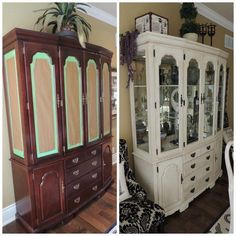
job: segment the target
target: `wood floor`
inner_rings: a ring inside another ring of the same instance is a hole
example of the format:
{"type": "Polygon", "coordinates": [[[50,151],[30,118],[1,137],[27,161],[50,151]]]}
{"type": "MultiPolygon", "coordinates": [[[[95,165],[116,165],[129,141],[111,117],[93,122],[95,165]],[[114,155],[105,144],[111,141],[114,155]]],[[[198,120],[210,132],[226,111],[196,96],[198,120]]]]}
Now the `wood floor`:
{"type": "MultiPolygon", "coordinates": [[[[104,233],[108,231],[116,222],[116,165],[113,165],[112,171],[113,181],[112,185],[108,189],[104,195],[99,199],[97,199],[90,204],[86,207],[81,210],[74,218],[67,223],[63,225],[59,225],[56,227],[46,232],[47,233],[104,233]]],[[[18,221],[14,221],[9,224],[3,227],[3,233],[26,233],[25,227],[24,229],[18,221]]]]}
{"type": "Polygon", "coordinates": [[[167,217],[165,221],[165,233],[205,233],[209,231],[209,230],[222,214],[229,206],[228,189],[228,179],[226,170],[223,164],[223,173],[222,177],[217,180],[215,186],[211,189],[209,189],[204,192],[193,201],[190,203],[189,207],[184,212],[180,213],[178,212],[172,215],[167,217]]]}

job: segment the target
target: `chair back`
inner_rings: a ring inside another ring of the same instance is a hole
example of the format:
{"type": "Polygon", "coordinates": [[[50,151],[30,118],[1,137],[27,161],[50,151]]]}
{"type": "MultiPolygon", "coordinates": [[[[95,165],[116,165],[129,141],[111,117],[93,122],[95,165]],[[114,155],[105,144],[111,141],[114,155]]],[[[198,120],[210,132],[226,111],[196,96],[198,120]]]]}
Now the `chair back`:
{"type": "Polygon", "coordinates": [[[234,161],[233,157],[234,159],[233,153],[234,155],[233,146],[233,141],[229,141],[226,146],[225,151],[225,162],[227,171],[228,179],[229,188],[228,188],[230,204],[230,215],[231,213],[230,228],[229,233],[233,233],[233,215],[234,207],[233,200],[234,202],[233,195],[234,181],[233,176],[234,178],[233,169],[233,162],[230,161],[230,157],[232,156],[232,160],[234,161]]]}

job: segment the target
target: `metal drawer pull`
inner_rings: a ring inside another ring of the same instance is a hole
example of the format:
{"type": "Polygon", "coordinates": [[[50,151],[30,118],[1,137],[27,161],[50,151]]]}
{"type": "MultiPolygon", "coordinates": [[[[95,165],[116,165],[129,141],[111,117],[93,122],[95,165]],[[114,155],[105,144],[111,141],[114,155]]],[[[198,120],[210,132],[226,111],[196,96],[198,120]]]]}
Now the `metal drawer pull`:
{"type": "Polygon", "coordinates": [[[97,165],[97,161],[93,161],[91,164],[93,165],[91,166],[96,166],[97,165]]]}
{"type": "Polygon", "coordinates": [[[98,187],[97,185],[92,188],[93,191],[97,191],[98,187]]]}
{"type": "Polygon", "coordinates": [[[210,145],[206,147],[208,151],[209,149],[210,151],[211,146],[210,145]]]}
{"type": "Polygon", "coordinates": [[[207,166],[206,171],[209,171],[210,169],[210,167],[208,167],[207,166]]]}
{"type": "Polygon", "coordinates": [[[205,158],[208,160],[210,159],[210,155],[205,158]]]}
{"type": "Polygon", "coordinates": [[[204,180],[207,182],[209,182],[209,177],[206,179],[204,180]]]}
{"type": "Polygon", "coordinates": [[[80,202],[80,197],[79,197],[75,199],[74,202],[74,203],[79,204],[80,202]]]}
{"type": "Polygon", "coordinates": [[[81,171],[77,170],[73,172],[73,175],[77,176],[78,174],[79,176],[79,172],[81,171]]]}
{"type": "Polygon", "coordinates": [[[78,185],[74,185],[73,188],[73,189],[78,190],[80,188],[80,184],[76,184],[78,185]]]}
{"type": "Polygon", "coordinates": [[[194,193],[195,189],[194,187],[192,190],[189,191],[192,193],[194,193]]]}
{"type": "Polygon", "coordinates": [[[95,179],[97,178],[98,174],[96,173],[92,175],[92,178],[95,179]]]}
{"type": "Polygon", "coordinates": [[[78,157],[74,158],[72,161],[72,163],[76,163],[74,164],[78,163],[79,159],[78,157]]]}
{"type": "Polygon", "coordinates": [[[192,170],[194,167],[195,169],[196,164],[195,163],[191,165],[192,170]]]}
{"type": "Polygon", "coordinates": [[[92,152],[91,150],[91,154],[94,156],[97,154],[97,150],[93,150],[92,152]]]}
{"type": "Polygon", "coordinates": [[[195,157],[196,156],[196,152],[195,152],[191,154],[191,157],[195,157]]]}
{"type": "Polygon", "coordinates": [[[195,176],[193,176],[192,178],[191,176],[191,181],[194,181],[195,180],[195,176]]]}

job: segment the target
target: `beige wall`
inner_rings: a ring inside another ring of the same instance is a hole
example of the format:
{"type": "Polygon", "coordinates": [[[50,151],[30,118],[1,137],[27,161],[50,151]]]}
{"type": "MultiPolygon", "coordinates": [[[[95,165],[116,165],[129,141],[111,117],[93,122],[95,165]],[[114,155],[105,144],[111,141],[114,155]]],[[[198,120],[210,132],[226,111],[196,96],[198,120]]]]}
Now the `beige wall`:
{"type": "MultiPolygon", "coordinates": [[[[48,3],[3,3],[3,26],[2,30],[4,35],[12,29],[16,27],[28,29],[34,29],[34,24],[38,16],[42,14],[42,12],[35,13],[34,10],[45,8],[49,6],[48,3]]],[[[88,20],[92,27],[92,31],[90,34],[89,42],[95,44],[105,47],[113,52],[112,65],[113,68],[116,68],[116,44],[115,40],[116,28],[108,24],[102,22],[94,18],[89,16],[84,16],[88,20]]],[[[5,104],[4,98],[3,100],[3,159],[3,208],[15,202],[14,195],[12,177],[12,173],[9,158],[10,158],[9,143],[7,126],[5,104]]],[[[112,124],[113,135],[116,136],[116,118],[112,124]]]]}
{"type": "MultiPolygon", "coordinates": [[[[135,17],[142,15],[148,12],[152,12],[167,18],[169,19],[169,35],[175,36],[179,36],[179,30],[181,26],[182,22],[179,15],[179,11],[181,6],[179,3],[120,3],[120,19],[119,34],[124,33],[127,31],[131,31],[135,29],[135,17]]],[[[128,143],[129,147],[129,155],[131,158],[132,147],[131,124],[130,108],[129,97],[129,89],[126,88],[127,74],[127,70],[126,66],[120,66],[120,137],[126,139],[128,143]]],[[[213,46],[224,50],[225,51],[229,52],[228,64],[230,67],[230,76],[228,90],[228,94],[227,111],[229,116],[230,126],[233,127],[233,51],[227,49],[223,47],[224,41],[224,35],[227,34],[233,37],[233,33],[229,31],[218,25],[216,27],[216,34],[213,39],[213,46]]],[[[198,15],[197,20],[198,23],[210,23],[210,20],[198,15]]],[[[205,44],[209,45],[209,38],[207,35],[205,38],[205,44]]]]}

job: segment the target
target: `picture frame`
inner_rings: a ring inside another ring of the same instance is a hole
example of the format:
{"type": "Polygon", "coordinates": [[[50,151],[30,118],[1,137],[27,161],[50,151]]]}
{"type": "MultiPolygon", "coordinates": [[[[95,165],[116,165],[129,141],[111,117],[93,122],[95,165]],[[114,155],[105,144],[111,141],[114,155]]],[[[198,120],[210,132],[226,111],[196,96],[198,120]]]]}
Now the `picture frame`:
{"type": "Polygon", "coordinates": [[[168,18],[161,16],[151,12],[142,15],[135,18],[135,25],[137,31],[138,29],[139,33],[142,33],[147,31],[156,32],[162,34],[168,34],[168,18]]]}

